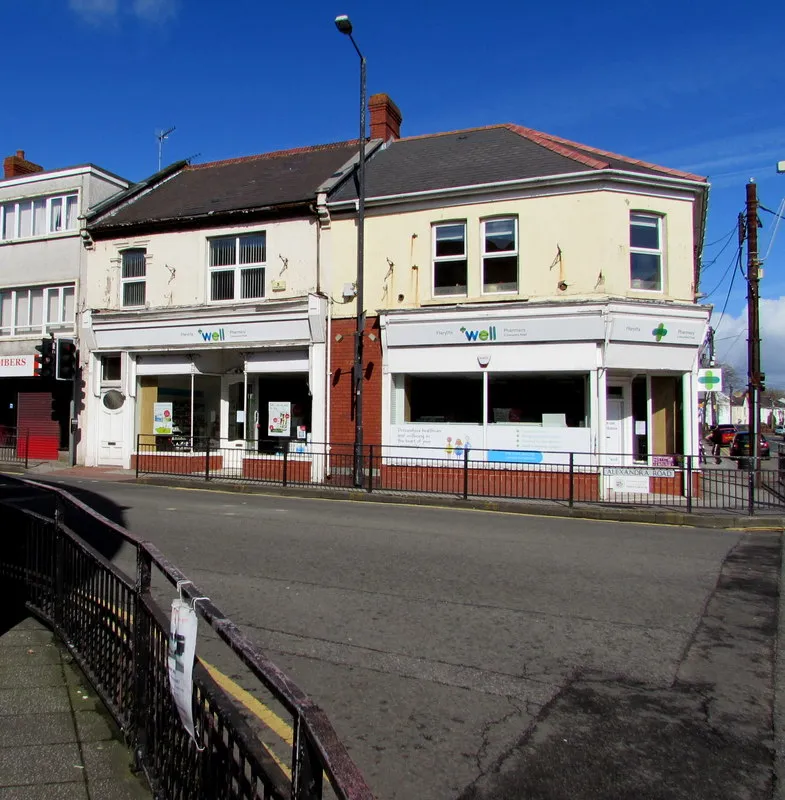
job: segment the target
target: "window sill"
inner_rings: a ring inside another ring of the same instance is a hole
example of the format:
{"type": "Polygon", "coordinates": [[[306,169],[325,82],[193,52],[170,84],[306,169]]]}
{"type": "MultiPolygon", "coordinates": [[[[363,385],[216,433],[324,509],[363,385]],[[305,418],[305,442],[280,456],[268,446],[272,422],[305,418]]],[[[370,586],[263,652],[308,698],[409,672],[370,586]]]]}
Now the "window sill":
{"type": "Polygon", "coordinates": [[[27,237],[22,237],[11,239],[0,239],[0,246],[8,245],[21,244],[40,242],[44,242],[52,240],[79,236],[79,229],[69,230],[50,233],[39,236],[27,237]]]}

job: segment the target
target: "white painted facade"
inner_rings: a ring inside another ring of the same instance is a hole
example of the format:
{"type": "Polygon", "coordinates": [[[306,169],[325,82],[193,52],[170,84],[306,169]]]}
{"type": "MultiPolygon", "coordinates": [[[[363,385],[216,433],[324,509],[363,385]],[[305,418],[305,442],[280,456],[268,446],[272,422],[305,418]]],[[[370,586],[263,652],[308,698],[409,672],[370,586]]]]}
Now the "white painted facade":
{"type": "Polygon", "coordinates": [[[208,446],[247,455],[263,447],[269,402],[291,401],[292,384],[296,384],[293,418],[300,404],[298,434],[317,443],[326,439],[326,299],[319,293],[318,252],[318,225],[315,217],[228,226],[96,240],[89,252],[84,294],[90,312],[84,316],[82,335],[89,346],[87,410],[82,423],[86,433],[80,458],[85,464],[129,467],[140,443],[146,452],[165,443],[172,455],[201,452],[208,446]],[[242,301],[210,301],[209,243],[212,238],[265,234],[264,297],[242,301]],[[125,250],[145,251],[145,305],[123,308],[122,257],[125,250]],[[155,403],[172,403],[172,414],[179,415],[174,436],[164,439],[153,434],[153,404],[146,393],[155,395],[155,403]]]}

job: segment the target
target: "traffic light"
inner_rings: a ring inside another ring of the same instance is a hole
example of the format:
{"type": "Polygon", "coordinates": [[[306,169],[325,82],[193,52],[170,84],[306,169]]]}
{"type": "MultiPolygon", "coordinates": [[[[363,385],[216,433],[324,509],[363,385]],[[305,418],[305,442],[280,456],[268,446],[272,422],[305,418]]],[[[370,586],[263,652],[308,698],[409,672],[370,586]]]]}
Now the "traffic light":
{"type": "Polygon", "coordinates": [[[51,338],[45,338],[34,348],[37,352],[34,361],[34,374],[39,377],[46,378],[52,378],[55,374],[55,361],[54,340],[51,338]]]}
{"type": "Polygon", "coordinates": [[[758,387],[761,392],[766,390],[765,384],[766,376],[764,372],[759,372],[757,378],[758,387]]]}
{"type": "Polygon", "coordinates": [[[77,363],[77,352],[75,343],[72,339],[62,338],[57,339],[56,356],[56,373],[55,377],[59,380],[68,381],[73,381],[76,375],[77,363]]]}

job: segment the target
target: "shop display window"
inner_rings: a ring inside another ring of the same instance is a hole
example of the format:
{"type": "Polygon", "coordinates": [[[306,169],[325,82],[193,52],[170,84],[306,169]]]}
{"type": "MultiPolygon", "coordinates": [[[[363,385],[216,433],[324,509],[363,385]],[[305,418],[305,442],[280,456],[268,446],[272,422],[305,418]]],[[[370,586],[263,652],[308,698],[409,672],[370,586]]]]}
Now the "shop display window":
{"type": "Polygon", "coordinates": [[[487,423],[502,423],[552,425],[567,427],[583,427],[587,425],[587,400],[586,379],[584,375],[508,375],[489,374],[487,423]]]}
{"type": "Polygon", "coordinates": [[[462,423],[482,423],[483,398],[482,375],[406,375],[404,381],[404,411],[403,418],[405,422],[462,423]]]}

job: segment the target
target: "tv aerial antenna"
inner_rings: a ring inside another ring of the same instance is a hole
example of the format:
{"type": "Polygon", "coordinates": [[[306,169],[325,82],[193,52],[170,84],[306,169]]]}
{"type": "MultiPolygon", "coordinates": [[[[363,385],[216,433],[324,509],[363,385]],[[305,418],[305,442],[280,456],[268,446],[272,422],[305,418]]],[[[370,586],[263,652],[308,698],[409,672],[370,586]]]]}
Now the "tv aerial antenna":
{"type": "Polygon", "coordinates": [[[175,131],[175,126],[173,126],[166,130],[162,130],[156,133],[156,137],[158,141],[158,171],[160,172],[162,165],[163,142],[169,137],[169,135],[175,131]]]}

